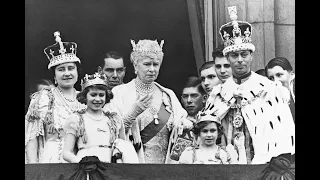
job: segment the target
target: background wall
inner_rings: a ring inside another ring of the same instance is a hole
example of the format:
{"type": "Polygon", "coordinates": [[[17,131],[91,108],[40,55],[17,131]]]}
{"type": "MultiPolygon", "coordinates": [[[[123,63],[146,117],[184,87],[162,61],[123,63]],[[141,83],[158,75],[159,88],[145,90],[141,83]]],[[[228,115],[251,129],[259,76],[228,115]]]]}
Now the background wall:
{"type": "MultiPolygon", "coordinates": [[[[130,53],[132,49],[130,39],[137,41],[140,39],[157,39],[159,43],[163,38],[165,41],[163,49],[164,53],[164,59],[157,82],[174,90],[179,99],[181,93],[181,89],[187,77],[193,75],[197,76],[197,72],[190,29],[187,4],[185,0],[112,0],[96,1],[74,0],[65,1],[65,0],[46,1],[42,0],[25,0],[25,109],[29,105],[29,88],[33,81],[40,78],[53,79],[47,68],[49,61],[43,52],[43,49],[50,45],[55,43],[53,33],[57,30],[61,32],[62,41],[72,41],[77,43],[78,47],[77,55],[81,59],[83,74],[79,76],[82,78],[84,73],[93,73],[101,61],[100,57],[105,53],[111,50],[116,50],[123,54],[126,62],[127,70],[124,81],[127,82],[135,77],[133,71],[133,67],[129,59],[130,53]]],[[[80,80],[76,85],[76,89],[80,91],[80,80]]]]}

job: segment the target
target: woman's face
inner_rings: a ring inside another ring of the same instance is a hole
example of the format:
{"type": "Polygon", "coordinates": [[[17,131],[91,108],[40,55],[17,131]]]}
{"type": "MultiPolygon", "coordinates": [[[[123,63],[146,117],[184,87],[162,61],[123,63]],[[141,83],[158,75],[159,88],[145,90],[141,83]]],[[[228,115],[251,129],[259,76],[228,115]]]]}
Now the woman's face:
{"type": "Polygon", "coordinates": [[[203,128],[200,131],[199,137],[201,141],[201,144],[207,146],[211,146],[216,144],[216,142],[218,135],[218,131],[217,124],[215,122],[211,122],[208,124],[203,128]]]}
{"type": "Polygon", "coordinates": [[[101,90],[96,88],[90,88],[89,86],[89,90],[86,96],[87,102],[87,107],[94,111],[98,111],[102,109],[105,104],[106,98],[106,92],[105,90],[101,90]]]}
{"type": "Polygon", "coordinates": [[[55,79],[57,82],[58,86],[65,88],[75,87],[74,86],[78,79],[78,73],[76,64],[72,62],[68,63],[61,64],[56,66],[55,71],[55,79]]]}
{"type": "Polygon", "coordinates": [[[160,68],[161,63],[160,60],[156,59],[152,59],[148,57],[144,57],[143,59],[137,60],[134,64],[135,71],[137,72],[137,75],[142,82],[146,83],[150,83],[156,80],[158,76],[160,68]]]}

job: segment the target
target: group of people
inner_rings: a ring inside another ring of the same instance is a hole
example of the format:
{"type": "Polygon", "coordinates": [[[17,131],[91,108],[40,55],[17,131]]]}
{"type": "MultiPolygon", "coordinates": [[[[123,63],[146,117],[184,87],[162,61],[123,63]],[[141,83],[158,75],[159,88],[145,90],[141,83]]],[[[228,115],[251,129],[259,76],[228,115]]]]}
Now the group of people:
{"type": "Polygon", "coordinates": [[[213,54],[213,61],[205,62],[199,69],[199,77],[190,76],[182,90],[182,95],[179,99],[172,90],[156,82],[163,59],[164,54],[162,50],[165,41],[144,39],[137,42],[131,39],[132,51],[129,58],[133,66],[136,77],[127,83],[123,83],[126,69],[124,65],[123,57],[119,52],[111,51],[104,55],[104,63],[98,71],[91,74],[86,74],[81,80],[81,91],[77,91],[74,87],[81,69],[81,60],[76,56],[77,44],[73,42],[62,42],[59,31],[54,33],[56,43],[45,48],[44,52],[49,60],[48,68],[52,73],[55,82],[38,88],[36,92],[31,95],[31,99],[25,119],[25,141],[26,163],[79,163],[84,156],[97,156],[101,161],[109,163],[201,164],[261,164],[268,163],[274,157],[285,157],[294,164],[295,144],[294,101],[294,75],[292,67],[287,59],[279,57],[270,60],[265,69],[265,77],[253,72],[250,67],[255,49],[251,39],[251,25],[243,21],[237,21],[233,14],[232,21],[220,27],[220,34],[224,44],[218,47],[213,54]],[[183,138],[186,134],[190,135],[189,139],[183,138]],[[180,152],[174,151],[178,145],[180,152]]]}

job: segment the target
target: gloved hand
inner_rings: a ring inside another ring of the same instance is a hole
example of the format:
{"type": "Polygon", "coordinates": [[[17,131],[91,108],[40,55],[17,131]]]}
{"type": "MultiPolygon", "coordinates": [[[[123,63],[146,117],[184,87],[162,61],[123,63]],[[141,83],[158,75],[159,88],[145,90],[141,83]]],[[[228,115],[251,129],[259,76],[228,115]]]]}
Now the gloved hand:
{"type": "Polygon", "coordinates": [[[145,96],[141,96],[141,98],[138,94],[136,100],[131,109],[130,113],[127,115],[131,117],[131,118],[135,118],[150,106],[152,98],[152,95],[149,94],[145,96]]]}

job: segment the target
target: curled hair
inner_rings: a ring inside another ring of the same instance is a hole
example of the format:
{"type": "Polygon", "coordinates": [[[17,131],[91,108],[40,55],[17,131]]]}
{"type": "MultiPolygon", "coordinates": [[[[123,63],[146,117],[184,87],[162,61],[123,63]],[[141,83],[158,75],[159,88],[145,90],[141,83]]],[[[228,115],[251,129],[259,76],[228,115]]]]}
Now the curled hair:
{"type": "Polygon", "coordinates": [[[108,86],[98,84],[96,85],[92,85],[87,87],[82,91],[78,94],[77,95],[77,99],[80,103],[85,104],[87,104],[87,93],[88,93],[90,89],[96,89],[105,91],[106,95],[105,104],[109,103],[110,101],[113,97],[113,95],[112,91],[108,90],[107,87],[108,86]]]}
{"type": "Polygon", "coordinates": [[[223,130],[223,126],[220,124],[216,122],[212,121],[208,121],[210,120],[206,121],[202,121],[194,125],[193,129],[192,127],[192,132],[197,136],[201,135],[200,134],[200,132],[204,127],[213,122],[214,123],[217,125],[218,135],[217,139],[221,137],[222,136],[224,132],[223,130]]]}

